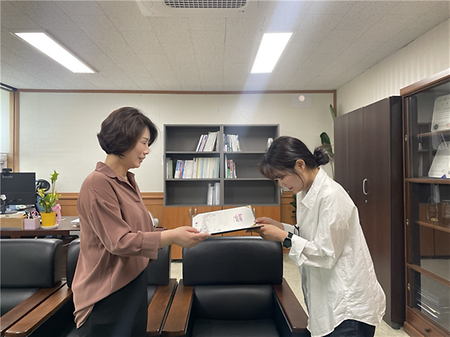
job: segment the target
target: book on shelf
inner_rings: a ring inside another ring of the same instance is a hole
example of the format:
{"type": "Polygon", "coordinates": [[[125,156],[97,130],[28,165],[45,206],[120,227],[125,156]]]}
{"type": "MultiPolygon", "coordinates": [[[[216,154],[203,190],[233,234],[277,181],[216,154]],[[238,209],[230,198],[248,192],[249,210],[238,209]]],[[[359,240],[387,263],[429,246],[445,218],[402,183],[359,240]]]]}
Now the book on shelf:
{"type": "Polygon", "coordinates": [[[435,131],[450,130],[450,94],[438,97],[435,101],[433,111],[431,127],[431,131],[433,132],[435,131]]]}
{"type": "Polygon", "coordinates": [[[207,205],[220,205],[220,183],[218,182],[214,183],[210,183],[208,184],[207,197],[207,205]]]}
{"type": "Polygon", "coordinates": [[[177,160],[175,170],[174,177],[175,179],[179,179],[180,177],[180,170],[182,162],[182,160],[177,160]]]}
{"type": "Polygon", "coordinates": [[[217,150],[217,141],[218,131],[214,131],[216,132],[210,132],[207,134],[203,134],[201,135],[196,148],[196,152],[212,151],[217,150]]]}
{"type": "Polygon", "coordinates": [[[197,157],[190,160],[177,160],[174,177],[172,178],[177,179],[202,178],[219,178],[219,157],[197,157]]]}
{"type": "Polygon", "coordinates": [[[239,137],[238,135],[230,134],[224,134],[224,151],[229,152],[237,152],[241,151],[239,139],[239,137]]]}
{"type": "Polygon", "coordinates": [[[217,234],[237,231],[261,227],[261,225],[256,225],[254,215],[251,206],[247,205],[223,210],[209,212],[198,214],[192,218],[192,226],[202,232],[206,232],[212,234],[217,234]]]}
{"type": "Polygon", "coordinates": [[[236,165],[236,164],[233,159],[228,159],[226,155],[225,158],[225,177],[228,178],[237,178],[236,165]]]}

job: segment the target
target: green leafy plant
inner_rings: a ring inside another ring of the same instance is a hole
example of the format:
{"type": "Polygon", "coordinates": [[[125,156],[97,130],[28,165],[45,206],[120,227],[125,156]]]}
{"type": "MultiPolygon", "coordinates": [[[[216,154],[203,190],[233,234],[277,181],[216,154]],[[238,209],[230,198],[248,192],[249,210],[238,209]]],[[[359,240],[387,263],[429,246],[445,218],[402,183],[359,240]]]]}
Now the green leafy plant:
{"type": "MultiPolygon", "coordinates": [[[[335,175],[334,170],[334,154],[330,138],[326,132],[322,132],[320,135],[321,142],[322,146],[330,157],[330,162],[333,178],[333,180],[335,175]]],[[[336,116],[335,110],[333,106],[330,103],[330,112],[332,116],[333,121],[333,123],[336,116]]]]}
{"type": "Polygon", "coordinates": [[[291,204],[289,205],[291,205],[295,208],[292,211],[293,215],[292,216],[295,220],[296,218],[296,209],[297,203],[296,198],[296,194],[293,194],[292,197],[293,197],[293,201],[289,203],[291,204]]]}
{"type": "Polygon", "coordinates": [[[56,206],[56,201],[60,198],[60,194],[56,193],[56,182],[59,174],[54,170],[53,174],[51,174],[51,192],[47,193],[46,194],[44,189],[38,189],[38,194],[40,197],[39,204],[43,209],[45,213],[51,213],[52,211],[52,207],[56,206]]]}

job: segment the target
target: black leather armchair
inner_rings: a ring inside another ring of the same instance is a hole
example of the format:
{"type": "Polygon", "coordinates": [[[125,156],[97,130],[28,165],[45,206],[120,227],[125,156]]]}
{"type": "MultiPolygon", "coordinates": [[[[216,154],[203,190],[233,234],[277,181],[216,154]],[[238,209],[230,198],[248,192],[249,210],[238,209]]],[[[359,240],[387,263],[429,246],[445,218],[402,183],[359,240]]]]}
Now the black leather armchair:
{"type": "MultiPolygon", "coordinates": [[[[28,315],[22,320],[8,330],[6,336],[28,336],[32,334],[34,336],[57,337],[77,337],[75,326],[73,313],[74,309],[73,300],[73,295],[70,289],[77,264],[80,247],[80,239],[76,239],[71,242],[68,248],[66,265],[67,285],[60,289],[60,291],[47,299],[42,305],[28,315]],[[42,325],[47,325],[43,329],[42,325]]],[[[148,278],[147,293],[149,306],[148,311],[147,336],[159,336],[161,332],[163,323],[166,316],[177,285],[176,279],[170,278],[170,246],[161,249],[158,253],[158,259],[149,264],[147,268],[148,278]]]]}
{"type": "Polygon", "coordinates": [[[58,239],[0,239],[1,259],[1,280],[0,284],[1,322],[1,337],[5,334],[6,330],[27,315],[54,293],[64,286],[62,278],[63,242],[58,239]]]}
{"type": "Polygon", "coordinates": [[[183,250],[183,278],[179,284],[163,329],[162,336],[224,337],[228,336],[251,337],[292,336],[310,336],[306,328],[307,317],[296,297],[283,277],[283,260],[281,244],[264,240],[258,237],[211,237],[192,248],[183,250]]]}

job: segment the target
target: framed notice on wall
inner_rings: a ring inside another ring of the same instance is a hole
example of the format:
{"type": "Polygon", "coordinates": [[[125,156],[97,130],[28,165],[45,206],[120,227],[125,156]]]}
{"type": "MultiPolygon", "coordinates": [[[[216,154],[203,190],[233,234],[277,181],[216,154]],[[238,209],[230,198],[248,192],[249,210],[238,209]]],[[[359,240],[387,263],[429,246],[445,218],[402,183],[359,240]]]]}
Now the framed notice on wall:
{"type": "Polygon", "coordinates": [[[450,95],[445,95],[437,98],[434,105],[432,120],[431,127],[431,132],[446,130],[450,130],[450,95]]]}

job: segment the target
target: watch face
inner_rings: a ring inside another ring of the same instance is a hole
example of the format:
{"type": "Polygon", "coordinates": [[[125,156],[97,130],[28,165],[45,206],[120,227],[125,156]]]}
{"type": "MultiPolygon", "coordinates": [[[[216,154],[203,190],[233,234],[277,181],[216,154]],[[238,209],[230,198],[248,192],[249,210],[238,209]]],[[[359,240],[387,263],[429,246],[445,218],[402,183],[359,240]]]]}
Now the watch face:
{"type": "Polygon", "coordinates": [[[292,244],[291,237],[292,239],[292,233],[289,233],[288,235],[283,242],[283,246],[286,248],[290,248],[292,244]]]}

